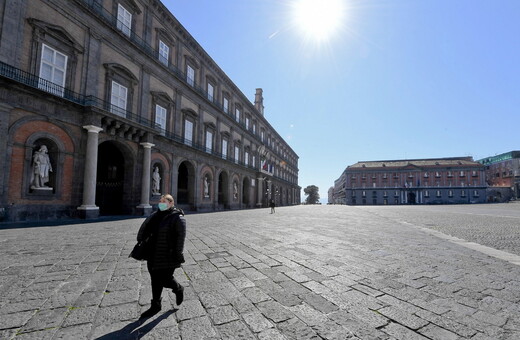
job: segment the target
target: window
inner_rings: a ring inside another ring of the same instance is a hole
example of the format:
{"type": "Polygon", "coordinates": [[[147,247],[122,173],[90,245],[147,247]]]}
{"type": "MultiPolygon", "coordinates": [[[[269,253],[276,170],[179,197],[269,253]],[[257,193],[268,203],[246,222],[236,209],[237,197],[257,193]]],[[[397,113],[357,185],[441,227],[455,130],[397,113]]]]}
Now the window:
{"type": "Polygon", "coordinates": [[[441,192],[442,191],[438,190],[436,192],[436,197],[439,198],[441,197],[441,192]]]}
{"type": "Polygon", "coordinates": [[[430,197],[429,192],[430,191],[426,190],[424,191],[424,195],[427,199],[428,198],[430,197]]]}
{"type": "Polygon", "coordinates": [[[255,135],[256,133],[256,123],[253,123],[252,130],[255,135]]]}
{"type": "Polygon", "coordinates": [[[229,111],[229,101],[225,96],[223,99],[223,111],[226,113],[230,112],[229,111]]]}
{"type": "Polygon", "coordinates": [[[223,139],[222,142],[222,158],[224,159],[228,158],[227,157],[228,141],[225,139],[223,139]]]}
{"type": "Polygon", "coordinates": [[[244,164],[247,166],[249,166],[249,152],[247,151],[245,151],[244,158],[244,164]]]}
{"type": "Polygon", "coordinates": [[[473,195],[475,197],[479,197],[479,192],[476,190],[474,190],[473,195]]]}
{"type": "Polygon", "coordinates": [[[451,190],[448,191],[448,195],[451,199],[453,196],[453,191],[451,190]]]}
{"type": "Polygon", "coordinates": [[[247,130],[249,130],[250,126],[250,121],[249,117],[246,117],[245,121],[246,129],[247,130]]]}
{"type": "Polygon", "coordinates": [[[240,122],[240,118],[241,112],[239,108],[236,108],[235,111],[235,118],[237,122],[240,122]]]}
{"type": "Polygon", "coordinates": [[[187,81],[190,86],[194,86],[195,84],[195,70],[189,65],[187,65],[187,73],[186,71],[187,77],[187,81]]]}
{"type": "Polygon", "coordinates": [[[464,171],[460,171],[460,177],[464,177],[465,176],[465,172],[464,171]]]}
{"type": "Polygon", "coordinates": [[[59,96],[63,96],[67,63],[67,56],[59,52],[44,44],[42,46],[42,54],[40,68],[40,75],[39,88],[41,89],[59,96]]]}
{"type": "Polygon", "coordinates": [[[111,96],[111,112],[117,115],[121,116],[126,117],[127,99],[128,89],[114,81],[112,81],[111,96]]]}
{"type": "Polygon", "coordinates": [[[166,108],[163,107],[159,105],[156,105],[155,116],[155,124],[161,128],[162,130],[166,130],[167,111],[166,108]]]}
{"type": "Polygon", "coordinates": [[[265,142],[265,132],[263,129],[261,132],[261,141],[264,142],[265,142]]]}
{"type": "Polygon", "coordinates": [[[206,148],[206,152],[211,153],[213,149],[213,132],[209,130],[206,130],[206,142],[205,146],[206,148]]]}
{"type": "Polygon", "coordinates": [[[193,142],[193,122],[187,119],[185,120],[184,129],[184,143],[191,146],[193,142]]]}
{"type": "Polygon", "coordinates": [[[467,191],[463,190],[461,192],[461,197],[466,197],[466,192],[467,191]]]}
{"type": "Polygon", "coordinates": [[[132,14],[120,4],[118,5],[117,22],[117,28],[122,31],[125,35],[130,36],[131,34],[131,28],[132,14]]]}
{"type": "Polygon", "coordinates": [[[237,165],[239,161],[239,154],[240,150],[238,146],[235,146],[234,149],[234,160],[237,165]]]}
{"type": "Polygon", "coordinates": [[[208,82],[207,85],[207,89],[208,101],[209,99],[212,103],[214,99],[214,88],[212,84],[208,82]]]}
{"type": "Polygon", "coordinates": [[[164,64],[167,66],[168,66],[169,62],[169,46],[165,44],[162,40],[159,40],[159,60],[164,64]]]}
{"type": "Polygon", "coordinates": [[[255,168],[256,168],[256,156],[253,155],[252,158],[252,167],[255,168]]]}

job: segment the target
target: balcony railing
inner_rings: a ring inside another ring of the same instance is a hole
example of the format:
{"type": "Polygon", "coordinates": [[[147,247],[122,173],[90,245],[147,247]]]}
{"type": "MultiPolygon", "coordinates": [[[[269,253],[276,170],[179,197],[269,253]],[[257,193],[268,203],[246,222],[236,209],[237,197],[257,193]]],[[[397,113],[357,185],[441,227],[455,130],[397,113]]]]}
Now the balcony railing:
{"type": "Polygon", "coordinates": [[[185,138],[174,133],[161,128],[154,122],[132,112],[118,107],[108,102],[93,96],[85,96],[70,90],[51,82],[4,63],[0,61],[0,76],[7,78],[16,82],[38,90],[44,91],[52,95],[86,107],[94,107],[114,116],[121,117],[148,128],[152,128],[157,131],[161,135],[173,141],[210,154],[217,157],[250,169],[259,170],[258,168],[247,165],[243,162],[237,161],[233,158],[222,154],[213,150],[208,150],[205,145],[186,140],[185,138]]]}
{"type": "MultiPolygon", "coordinates": [[[[117,31],[121,31],[122,36],[126,37],[128,39],[151,58],[158,61],[163,65],[167,67],[172,74],[179,80],[192,88],[222,113],[234,120],[236,124],[240,125],[244,130],[250,132],[251,134],[257,141],[262,142],[259,136],[258,136],[249,129],[246,128],[245,122],[236,122],[234,115],[230,112],[224,109],[224,104],[218,101],[203,87],[194,80],[188,78],[188,75],[176,66],[170,62],[166,63],[161,59],[159,50],[154,49],[151,45],[139,36],[135,31],[128,27],[130,34],[123,33],[118,27],[118,18],[102,6],[98,0],[77,0],[107,24],[112,27],[117,31]]],[[[272,153],[278,155],[283,159],[282,154],[270,148],[272,153]]]]}

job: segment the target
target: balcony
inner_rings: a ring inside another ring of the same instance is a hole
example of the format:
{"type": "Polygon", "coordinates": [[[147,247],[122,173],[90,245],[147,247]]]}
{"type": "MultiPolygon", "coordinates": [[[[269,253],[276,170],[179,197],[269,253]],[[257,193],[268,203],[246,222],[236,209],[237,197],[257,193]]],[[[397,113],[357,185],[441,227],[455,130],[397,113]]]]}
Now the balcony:
{"type": "MultiPolygon", "coordinates": [[[[193,149],[207,153],[209,152],[204,145],[189,141],[183,137],[172,132],[161,128],[158,124],[133,112],[118,107],[110,103],[93,96],[85,96],[60,86],[2,62],[0,62],[0,77],[6,78],[17,83],[34,89],[38,91],[47,92],[50,96],[63,99],[70,102],[86,107],[95,108],[104,112],[105,116],[102,120],[102,125],[106,128],[106,132],[113,135],[135,135],[138,137],[144,135],[145,131],[138,132],[138,128],[131,126],[132,123],[146,130],[151,129],[156,133],[176,143],[185,145],[193,149]]],[[[234,159],[224,156],[220,153],[210,150],[210,154],[216,157],[235,163],[234,159]]],[[[253,167],[242,162],[236,163],[243,167],[258,171],[258,167],[253,167]]]]}
{"type": "MultiPolygon", "coordinates": [[[[229,112],[229,108],[225,108],[223,103],[216,100],[213,94],[209,92],[192,78],[188,77],[188,74],[180,69],[169,61],[165,60],[161,55],[159,50],[154,49],[150,44],[143,39],[131,28],[127,28],[129,34],[125,33],[117,26],[121,24],[117,17],[107,10],[97,0],[75,0],[88,10],[93,13],[95,17],[111,27],[116,31],[121,33],[121,37],[128,40],[141,51],[149,56],[152,60],[156,60],[161,66],[165,67],[180,81],[190,87],[196,92],[212,106],[219,111],[230,118],[245,131],[247,131],[258,143],[263,144],[259,136],[247,129],[245,122],[237,122],[233,114],[229,112]]],[[[283,159],[280,153],[269,147],[271,152],[283,159]]]]}

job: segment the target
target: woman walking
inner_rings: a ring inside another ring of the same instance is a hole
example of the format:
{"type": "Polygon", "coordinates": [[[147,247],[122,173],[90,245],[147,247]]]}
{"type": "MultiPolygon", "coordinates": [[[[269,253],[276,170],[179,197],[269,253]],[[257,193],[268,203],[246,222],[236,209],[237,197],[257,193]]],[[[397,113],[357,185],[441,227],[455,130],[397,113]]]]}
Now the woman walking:
{"type": "Polygon", "coordinates": [[[183,252],[186,233],[186,223],[183,211],[174,207],[174,200],[171,195],[167,194],[162,196],[158,205],[159,210],[150,215],[143,223],[139,230],[137,237],[138,242],[150,237],[150,252],[147,257],[147,266],[151,279],[152,296],[151,307],[142,314],[140,318],[148,318],[158,313],[161,309],[161,297],[163,288],[170,288],[176,294],[176,304],[179,305],[183,302],[184,296],[184,288],[177,282],[173,276],[175,269],[180,267],[184,260],[183,252]]]}

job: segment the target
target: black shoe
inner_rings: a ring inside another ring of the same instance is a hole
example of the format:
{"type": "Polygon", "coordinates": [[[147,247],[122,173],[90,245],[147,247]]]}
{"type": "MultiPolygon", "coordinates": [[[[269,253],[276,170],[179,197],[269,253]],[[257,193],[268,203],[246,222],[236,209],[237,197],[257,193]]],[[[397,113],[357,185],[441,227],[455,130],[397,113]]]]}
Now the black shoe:
{"type": "Polygon", "coordinates": [[[180,288],[179,290],[174,292],[176,296],[176,303],[178,306],[181,305],[184,299],[184,287],[180,286],[180,288]]]}
{"type": "Polygon", "coordinates": [[[151,303],[151,307],[147,310],[141,314],[140,319],[147,318],[149,318],[158,313],[161,309],[161,301],[160,299],[158,300],[152,300],[151,303]]]}

